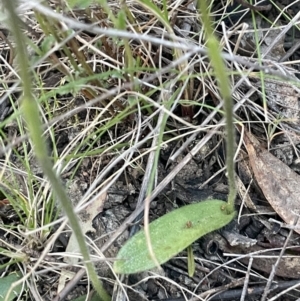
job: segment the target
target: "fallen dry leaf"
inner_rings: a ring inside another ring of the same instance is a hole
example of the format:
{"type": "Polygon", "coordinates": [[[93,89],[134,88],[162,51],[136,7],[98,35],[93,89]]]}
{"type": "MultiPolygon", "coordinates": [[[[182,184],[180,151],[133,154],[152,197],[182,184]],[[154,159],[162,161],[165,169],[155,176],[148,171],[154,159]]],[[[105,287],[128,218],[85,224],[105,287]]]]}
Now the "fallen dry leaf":
{"type": "MultiPolygon", "coordinates": [[[[250,164],[257,182],[269,203],[280,217],[289,225],[293,225],[294,222],[299,214],[300,182],[300,176],[291,169],[285,164],[261,146],[257,139],[247,131],[245,131],[244,141],[248,152],[250,164]]],[[[295,231],[300,234],[300,221],[298,221],[295,231]]]]}
{"type": "MultiPolygon", "coordinates": [[[[83,234],[85,234],[89,232],[95,232],[95,230],[92,225],[93,220],[98,214],[102,212],[105,200],[106,200],[107,193],[102,193],[104,194],[100,195],[98,199],[88,206],[78,214],[79,218],[79,223],[80,223],[83,234]]],[[[69,240],[66,250],[66,252],[75,253],[79,253],[79,247],[76,239],[74,233],[72,233],[69,240]]],[[[65,257],[65,262],[74,265],[79,261],[78,257],[65,257]]]]}
{"type": "MultiPolygon", "coordinates": [[[[78,214],[79,218],[79,221],[83,234],[90,232],[96,232],[92,224],[93,220],[98,214],[102,212],[103,208],[107,196],[106,192],[102,194],[97,199],[78,214]]],[[[66,253],[73,254],[80,253],[80,249],[76,239],[74,233],[72,233],[69,240],[66,250],[66,253]]],[[[61,271],[61,275],[59,280],[59,284],[57,289],[57,293],[61,292],[64,287],[67,280],[73,277],[71,272],[64,268],[61,271]]],[[[79,257],[65,256],[63,260],[71,266],[76,265],[79,261],[79,257]]]]}

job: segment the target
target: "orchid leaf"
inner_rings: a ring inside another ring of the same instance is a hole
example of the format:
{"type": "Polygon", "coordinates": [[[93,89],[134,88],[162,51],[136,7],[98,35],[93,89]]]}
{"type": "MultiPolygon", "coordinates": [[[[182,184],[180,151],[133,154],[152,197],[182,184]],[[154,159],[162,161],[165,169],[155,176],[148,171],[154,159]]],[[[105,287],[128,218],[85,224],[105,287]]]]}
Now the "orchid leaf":
{"type": "MultiPolygon", "coordinates": [[[[185,206],[175,210],[161,217],[150,223],[149,228],[150,236],[152,247],[155,257],[159,264],[164,263],[182,251],[202,236],[210,232],[218,229],[228,224],[234,218],[235,213],[229,213],[226,209],[227,203],[220,200],[209,200],[198,203],[185,206]]],[[[121,274],[131,274],[151,269],[156,266],[149,253],[144,230],[141,230],[124,244],[117,256],[117,259],[114,264],[114,271],[121,274]]]]}
{"type": "Polygon", "coordinates": [[[22,290],[22,284],[20,284],[15,287],[11,290],[11,286],[17,281],[21,279],[21,278],[20,274],[16,273],[11,273],[11,274],[2,278],[0,278],[0,301],[5,301],[3,300],[10,301],[14,299],[18,296],[19,296],[22,290]]]}

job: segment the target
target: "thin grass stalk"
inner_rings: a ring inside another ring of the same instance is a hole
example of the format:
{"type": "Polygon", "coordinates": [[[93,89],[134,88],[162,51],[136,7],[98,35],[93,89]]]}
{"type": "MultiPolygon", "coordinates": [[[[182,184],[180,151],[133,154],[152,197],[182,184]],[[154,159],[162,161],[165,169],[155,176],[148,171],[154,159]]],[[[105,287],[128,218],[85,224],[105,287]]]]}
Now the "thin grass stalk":
{"type": "Polygon", "coordinates": [[[235,138],[235,132],[233,120],[233,103],[232,99],[229,79],[227,73],[226,66],[223,60],[221,55],[221,51],[219,47],[219,42],[215,36],[213,30],[213,25],[210,19],[208,6],[206,0],[198,0],[198,4],[201,12],[201,16],[203,24],[207,42],[208,54],[210,61],[215,73],[216,79],[217,77],[220,93],[224,101],[224,109],[226,121],[226,166],[228,177],[229,188],[228,203],[226,210],[230,213],[234,211],[234,207],[236,195],[235,176],[234,166],[235,138]]]}
{"type": "Polygon", "coordinates": [[[7,9],[11,31],[14,36],[18,53],[17,56],[19,67],[20,68],[19,73],[22,81],[23,93],[23,100],[22,107],[24,115],[37,159],[42,167],[43,171],[48,178],[58,199],[60,202],[67,216],[72,229],[75,235],[89,275],[92,283],[100,297],[103,301],[110,301],[111,297],[107,293],[99,280],[93,265],[90,260],[89,251],[77,217],[74,212],[71,200],[69,199],[63,186],[53,170],[53,166],[47,152],[46,145],[43,140],[42,125],[39,116],[39,110],[37,102],[33,95],[32,91],[31,76],[29,71],[29,61],[26,47],[25,38],[21,30],[22,26],[21,21],[15,11],[15,7],[17,7],[17,1],[13,0],[3,0],[4,7],[7,9]]]}

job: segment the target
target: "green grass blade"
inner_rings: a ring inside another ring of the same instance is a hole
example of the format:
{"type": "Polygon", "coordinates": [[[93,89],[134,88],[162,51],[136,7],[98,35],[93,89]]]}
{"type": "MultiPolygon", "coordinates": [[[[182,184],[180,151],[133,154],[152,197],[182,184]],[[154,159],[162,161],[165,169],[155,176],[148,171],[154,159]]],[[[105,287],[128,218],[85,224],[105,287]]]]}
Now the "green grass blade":
{"type": "Polygon", "coordinates": [[[191,245],[189,247],[188,245],[187,251],[188,267],[188,273],[189,277],[193,277],[195,272],[195,265],[193,249],[191,245]]]}

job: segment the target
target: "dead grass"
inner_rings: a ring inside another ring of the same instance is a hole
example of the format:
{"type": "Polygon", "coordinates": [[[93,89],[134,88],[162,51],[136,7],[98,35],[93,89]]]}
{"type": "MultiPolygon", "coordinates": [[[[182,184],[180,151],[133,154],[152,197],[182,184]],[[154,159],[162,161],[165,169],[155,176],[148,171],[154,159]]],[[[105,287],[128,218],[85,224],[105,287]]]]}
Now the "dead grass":
{"type": "MultiPolygon", "coordinates": [[[[197,272],[205,278],[188,279],[184,267],[170,267],[165,274],[154,272],[137,277],[134,284],[112,273],[111,263],[118,249],[126,238],[128,225],[136,220],[143,209],[147,186],[154,185],[151,200],[155,199],[187,164],[211,141],[215,145],[223,145],[223,124],[222,101],[204,47],[200,18],[191,1],[172,1],[167,3],[167,14],[172,32],[166,28],[160,19],[138,1],[119,2],[109,1],[104,5],[94,5],[84,8],[71,8],[66,1],[49,1],[44,5],[34,1],[24,1],[17,8],[24,22],[24,32],[28,40],[28,51],[34,76],[34,93],[39,102],[45,137],[55,171],[61,178],[77,212],[85,206],[102,198],[105,193],[116,196],[116,190],[126,191],[126,197],[118,203],[107,200],[100,203],[96,213],[103,214],[120,206],[121,218],[109,229],[100,217],[99,231],[87,240],[100,276],[110,293],[114,290],[114,299],[119,293],[119,300],[147,300],[150,284],[156,286],[156,298],[162,299],[172,295],[192,300],[202,300],[224,288],[228,290],[228,278],[247,277],[250,287],[256,280],[266,284],[267,276],[261,271],[248,269],[245,263],[229,265],[241,258],[229,261],[227,256],[222,258],[225,262],[207,261],[197,252],[197,272]],[[167,159],[166,168],[171,164],[173,169],[158,168],[152,181],[149,174],[158,145],[163,149],[172,150],[167,159]],[[221,281],[209,277],[214,268],[221,274],[232,269],[221,281]],[[165,128],[160,127],[162,113],[167,113],[169,117],[165,128]],[[180,282],[172,279],[172,269],[181,274],[180,282]],[[156,139],[162,132],[162,142],[156,139]],[[197,141],[191,148],[190,141],[197,141]]],[[[6,276],[12,271],[21,272],[24,285],[21,300],[57,300],[57,287],[63,288],[60,298],[64,298],[77,284],[77,294],[86,294],[88,289],[87,280],[78,285],[85,272],[79,253],[75,264],[67,261],[71,254],[66,251],[65,234],[71,235],[64,216],[59,207],[55,193],[36,162],[20,108],[21,91],[13,40],[8,29],[3,26],[0,31],[1,45],[1,65],[0,133],[1,137],[0,186],[2,195],[1,208],[1,273],[6,276]],[[63,276],[72,278],[65,287],[63,276]]],[[[295,65],[300,62],[277,62],[283,55],[284,29],[295,25],[287,17],[290,12],[287,8],[278,10],[278,19],[255,18],[270,25],[257,24],[253,30],[237,20],[231,28],[220,22],[228,16],[227,5],[212,2],[212,14],[230,74],[236,121],[252,131],[271,149],[279,136],[289,142],[297,158],[299,138],[299,113],[293,95],[287,106],[279,101],[299,88],[295,65]],[[251,57],[255,49],[243,49],[246,34],[259,49],[257,57],[251,57]],[[274,93],[281,96],[273,103],[274,93]],[[275,79],[277,90],[271,84],[275,79]],[[278,23],[285,18],[286,23],[278,23]]],[[[224,172],[224,156],[213,149],[201,157],[202,163],[214,153],[216,162],[209,175],[197,186],[206,187],[218,181],[224,172]]],[[[239,137],[236,159],[241,160],[242,137],[239,137]]],[[[237,287],[241,289],[241,281],[235,280],[230,288],[237,287]]],[[[152,1],[162,11],[164,2],[152,1]]],[[[287,290],[285,300],[294,300],[287,290]]],[[[282,300],[274,295],[270,300],[282,300]]],[[[243,183],[251,191],[250,183],[243,183]]],[[[246,256],[254,256],[254,252],[246,256]]]]}

